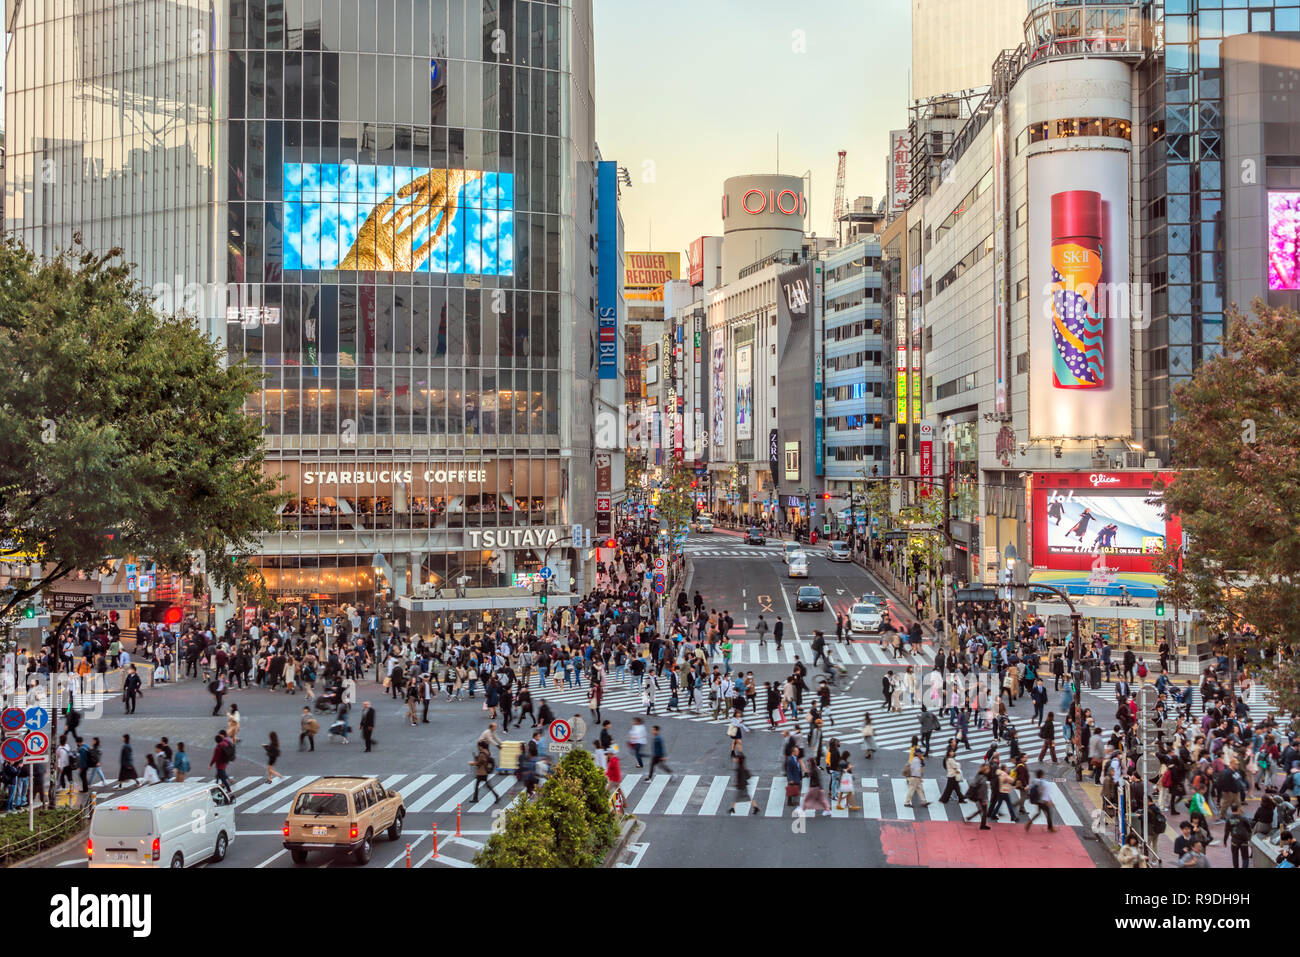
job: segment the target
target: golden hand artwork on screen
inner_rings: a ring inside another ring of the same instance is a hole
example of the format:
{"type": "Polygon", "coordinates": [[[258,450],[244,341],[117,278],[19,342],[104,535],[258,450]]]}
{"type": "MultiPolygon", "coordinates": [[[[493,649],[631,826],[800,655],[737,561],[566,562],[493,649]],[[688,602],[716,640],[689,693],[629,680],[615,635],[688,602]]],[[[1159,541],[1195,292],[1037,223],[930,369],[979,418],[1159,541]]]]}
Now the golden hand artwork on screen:
{"type": "Polygon", "coordinates": [[[399,189],[372,209],[339,268],[343,270],[409,272],[419,269],[441,238],[456,214],[459,194],[465,185],[483,177],[483,170],[436,169],[431,170],[399,189]],[[423,243],[416,247],[413,240],[432,222],[438,223],[423,243]]]}

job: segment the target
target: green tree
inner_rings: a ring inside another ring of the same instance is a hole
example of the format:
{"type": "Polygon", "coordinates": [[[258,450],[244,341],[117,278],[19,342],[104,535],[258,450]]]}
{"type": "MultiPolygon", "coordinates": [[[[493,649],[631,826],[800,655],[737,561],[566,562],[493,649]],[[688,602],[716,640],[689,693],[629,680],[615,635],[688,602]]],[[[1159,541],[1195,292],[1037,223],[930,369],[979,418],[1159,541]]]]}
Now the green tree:
{"type": "Polygon", "coordinates": [[[665,478],[657,494],[656,514],[667,523],[670,540],[675,540],[678,535],[685,531],[694,513],[694,503],[695,491],[691,487],[691,483],[694,478],[693,470],[680,463],[675,463],[667,469],[665,478]]]}
{"type": "Polygon", "coordinates": [[[1235,670],[1236,652],[1243,652],[1261,668],[1282,709],[1300,716],[1300,675],[1294,653],[1279,658],[1279,650],[1294,639],[1294,624],[1300,611],[1300,380],[1300,319],[1294,311],[1270,308],[1258,300],[1250,317],[1234,310],[1228,314],[1221,354],[1202,364],[1190,381],[1174,390],[1176,414],[1170,425],[1177,476],[1167,486],[1157,483],[1167,510],[1179,518],[1186,543],[1168,542],[1164,557],[1167,595],[1178,607],[1201,610],[1214,627],[1233,635],[1229,657],[1235,670]],[[1253,627],[1254,635],[1239,635],[1244,624],[1253,627]]]}
{"type": "Polygon", "coordinates": [[[588,752],[577,748],[565,756],[539,790],[536,800],[531,802],[521,798],[507,811],[503,828],[492,836],[473,861],[477,867],[540,867],[587,868],[599,866],[618,833],[618,822],[610,804],[605,777],[588,752]]]}
{"type": "Polygon", "coordinates": [[[275,482],[264,474],[260,422],[244,413],[245,398],[260,386],[256,371],[242,364],[226,368],[222,352],[186,318],[157,316],[116,249],[101,257],[80,248],[43,262],[11,239],[0,246],[0,547],[0,556],[35,555],[42,572],[0,595],[0,616],[77,570],[101,570],[111,558],[147,557],[164,569],[188,573],[195,552],[204,552],[208,577],[218,587],[258,591],[262,581],[248,562],[264,533],[277,527],[275,482]]]}

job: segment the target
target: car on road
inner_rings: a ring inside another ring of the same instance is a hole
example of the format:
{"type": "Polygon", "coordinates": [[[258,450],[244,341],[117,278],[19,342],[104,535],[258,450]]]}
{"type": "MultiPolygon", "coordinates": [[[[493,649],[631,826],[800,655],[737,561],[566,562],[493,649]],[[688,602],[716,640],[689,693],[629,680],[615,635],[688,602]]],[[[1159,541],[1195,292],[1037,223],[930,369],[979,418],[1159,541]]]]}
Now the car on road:
{"type": "Polygon", "coordinates": [[[874,605],[880,609],[886,608],[886,603],[884,597],[878,593],[870,592],[866,592],[857,599],[857,603],[870,605],[874,605]]]}
{"type": "Polygon", "coordinates": [[[321,777],[297,791],[282,829],[283,843],[295,864],[306,863],[309,851],[326,851],[349,854],[358,865],[370,861],[374,838],[384,831],[392,842],[401,837],[406,810],[400,793],[385,788],[378,778],[362,776],[321,777]]]}
{"type": "Polygon", "coordinates": [[[782,560],[788,565],[792,555],[796,553],[803,553],[803,548],[799,543],[793,542],[784,542],[782,545],[782,560]]]}
{"type": "Polygon", "coordinates": [[[852,560],[852,553],[847,543],[842,541],[834,541],[828,544],[826,556],[828,560],[836,562],[848,562],[852,560]]]}
{"type": "Polygon", "coordinates": [[[758,545],[765,545],[766,539],[762,530],[756,527],[749,527],[745,540],[747,544],[758,545]]]}
{"type": "Polygon", "coordinates": [[[796,597],[796,610],[809,610],[820,611],[825,609],[825,596],[820,586],[812,585],[806,585],[799,588],[796,597]]]}
{"type": "Polygon", "coordinates": [[[709,534],[713,532],[713,525],[711,517],[706,514],[702,514],[695,519],[691,524],[691,528],[698,533],[705,534],[709,534]]]}
{"type": "Polygon", "coordinates": [[[883,628],[884,617],[879,607],[873,604],[861,603],[856,603],[851,608],[849,617],[850,633],[879,633],[883,628]]]}
{"type": "Polygon", "coordinates": [[[796,552],[790,555],[788,563],[788,574],[790,578],[803,577],[808,577],[808,558],[805,552],[796,552]]]}

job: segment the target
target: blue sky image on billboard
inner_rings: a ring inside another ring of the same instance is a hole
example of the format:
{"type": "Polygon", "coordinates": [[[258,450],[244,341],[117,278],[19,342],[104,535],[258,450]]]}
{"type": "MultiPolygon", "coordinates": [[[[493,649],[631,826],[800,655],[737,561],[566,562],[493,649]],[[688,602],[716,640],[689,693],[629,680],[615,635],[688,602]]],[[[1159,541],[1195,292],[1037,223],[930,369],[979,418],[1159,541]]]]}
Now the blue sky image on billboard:
{"type": "Polygon", "coordinates": [[[285,270],[343,270],[501,275],[513,275],[513,174],[458,170],[330,164],[285,163],[284,168],[285,270]]]}

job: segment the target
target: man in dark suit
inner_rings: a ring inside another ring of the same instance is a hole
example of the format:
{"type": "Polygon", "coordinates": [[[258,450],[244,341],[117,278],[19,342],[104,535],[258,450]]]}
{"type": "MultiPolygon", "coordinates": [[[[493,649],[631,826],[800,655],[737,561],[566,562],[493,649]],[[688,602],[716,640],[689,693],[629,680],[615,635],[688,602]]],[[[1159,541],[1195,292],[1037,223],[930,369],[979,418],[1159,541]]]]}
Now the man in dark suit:
{"type": "Polygon", "coordinates": [[[376,713],[369,700],[363,703],[363,712],[360,722],[360,727],[362,731],[365,744],[364,751],[369,752],[376,743],[373,738],[373,734],[376,718],[376,713]]]}

